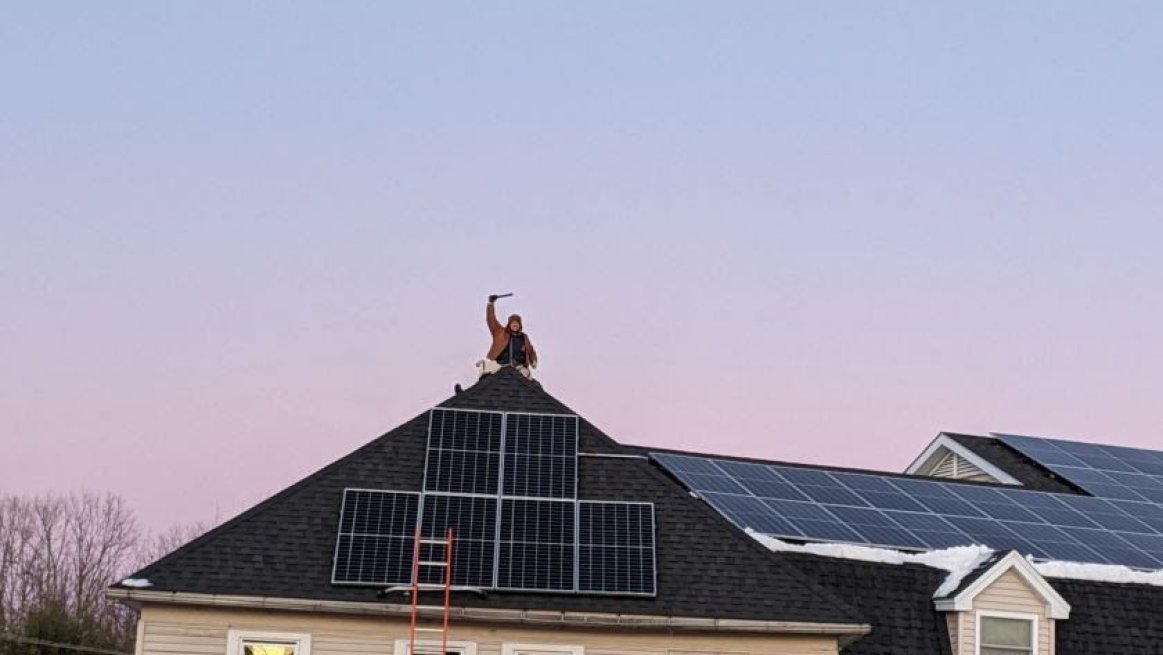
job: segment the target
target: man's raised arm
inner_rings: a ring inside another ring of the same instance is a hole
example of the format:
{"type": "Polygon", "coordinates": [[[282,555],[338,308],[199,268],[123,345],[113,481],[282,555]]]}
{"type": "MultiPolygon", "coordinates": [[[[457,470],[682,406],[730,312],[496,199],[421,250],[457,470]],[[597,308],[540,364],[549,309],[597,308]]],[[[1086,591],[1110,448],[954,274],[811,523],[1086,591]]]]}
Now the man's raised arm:
{"type": "Polygon", "coordinates": [[[497,295],[489,295],[486,313],[486,322],[490,332],[496,332],[502,329],[502,327],[496,319],[495,308],[494,304],[497,298],[497,295]]]}

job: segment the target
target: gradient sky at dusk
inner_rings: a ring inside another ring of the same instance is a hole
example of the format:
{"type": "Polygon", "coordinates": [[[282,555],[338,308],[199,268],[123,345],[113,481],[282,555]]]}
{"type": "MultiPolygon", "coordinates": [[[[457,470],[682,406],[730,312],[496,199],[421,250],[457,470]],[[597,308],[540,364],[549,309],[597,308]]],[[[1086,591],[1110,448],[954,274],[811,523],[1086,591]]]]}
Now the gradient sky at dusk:
{"type": "Polygon", "coordinates": [[[229,517],[446,398],[485,350],[484,301],[489,292],[516,291],[501,311],[520,311],[544,361],[539,376],[549,391],[623,442],[846,466],[902,470],[939,430],[1008,431],[1163,448],[1163,4],[1155,2],[1003,2],[524,3],[9,2],[0,32],[0,492],[108,490],[126,497],[148,527],[229,517]]]}

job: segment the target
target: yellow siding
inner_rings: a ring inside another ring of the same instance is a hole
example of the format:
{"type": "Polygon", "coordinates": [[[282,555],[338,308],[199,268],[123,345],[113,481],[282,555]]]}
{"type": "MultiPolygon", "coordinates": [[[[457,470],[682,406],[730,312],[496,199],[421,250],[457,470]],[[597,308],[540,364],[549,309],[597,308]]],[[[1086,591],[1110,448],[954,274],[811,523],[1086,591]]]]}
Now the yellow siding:
{"type": "MultiPolygon", "coordinates": [[[[142,611],[144,642],[141,655],[227,655],[228,630],[237,629],[272,632],[309,633],[312,640],[312,655],[394,655],[395,640],[408,638],[408,623],[398,618],[365,617],[291,612],[162,606],[145,606],[142,611]]],[[[453,625],[449,640],[475,642],[478,655],[501,655],[504,643],[584,646],[586,655],[677,655],[680,651],[685,655],[837,655],[837,639],[828,636],[695,634],[597,629],[471,624],[453,625]]]]}
{"type": "Polygon", "coordinates": [[[1045,602],[1018,574],[1011,570],[1005,573],[978,595],[974,602],[974,611],[955,613],[956,628],[951,628],[954,643],[960,647],[953,652],[958,655],[975,655],[977,635],[977,611],[1009,612],[1038,616],[1038,647],[1039,655],[1053,655],[1054,651],[1052,620],[1048,616],[1048,608],[1045,602]]]}

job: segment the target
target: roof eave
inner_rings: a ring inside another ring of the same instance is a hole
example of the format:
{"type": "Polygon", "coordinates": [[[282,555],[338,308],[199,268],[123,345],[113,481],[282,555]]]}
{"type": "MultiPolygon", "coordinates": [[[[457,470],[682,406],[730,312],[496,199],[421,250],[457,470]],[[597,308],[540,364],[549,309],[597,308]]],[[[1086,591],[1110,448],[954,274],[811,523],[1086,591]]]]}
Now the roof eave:
{"type": "MultiPolygon", "coordinates": [[[[468,607],[452,607],[451,619],[472,622],[491,622],[584,627],[600,627],[642,630],[666,630],[815,635],[835,636],[849,641],[872,632],[870,624],[825,623],[794,621],[779,621],[672,616],[468,607]]],[[[128,603],[149,603],[208,607],[373,615],[408,618],[412,610],[411,604],[403,604],[323,600],[277,597],[194,593],[113,587],[106,591],[107,598],[128,603]]]]}

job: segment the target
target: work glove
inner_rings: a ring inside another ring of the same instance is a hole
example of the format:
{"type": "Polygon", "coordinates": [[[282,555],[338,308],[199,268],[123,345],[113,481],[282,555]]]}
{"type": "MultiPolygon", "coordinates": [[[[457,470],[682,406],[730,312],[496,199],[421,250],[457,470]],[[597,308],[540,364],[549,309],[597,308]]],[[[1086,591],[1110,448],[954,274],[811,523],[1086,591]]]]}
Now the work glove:
{"type": "Polygon", "coordinates": [[[499,296],[495,295],[490,295],[488,298],[489,305],[495,303],[499,296]]]}

